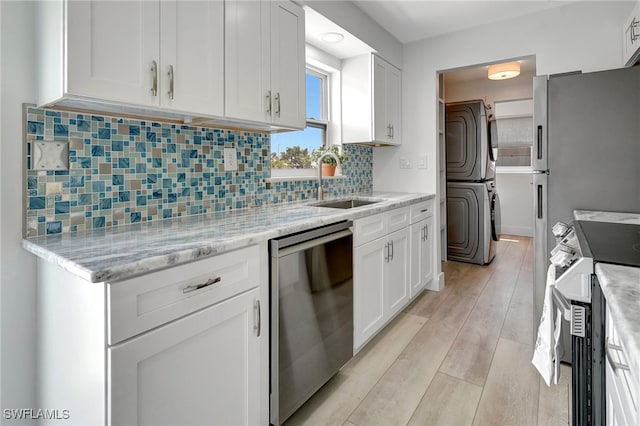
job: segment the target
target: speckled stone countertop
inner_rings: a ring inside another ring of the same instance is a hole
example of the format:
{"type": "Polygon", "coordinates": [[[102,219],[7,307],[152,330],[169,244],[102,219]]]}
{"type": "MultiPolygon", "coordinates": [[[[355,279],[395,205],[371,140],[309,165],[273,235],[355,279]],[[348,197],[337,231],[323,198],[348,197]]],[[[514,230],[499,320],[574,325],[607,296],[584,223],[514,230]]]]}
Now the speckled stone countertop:
{"type": "MultiPolygon", "coordinates": [[[[629,352],[627,359],[635,365],[636,371],[640,363],[640,268],[601,263],[596,263],[595,270],[600,286],[607,301],[607,307],[610,311],[619,335],[625,350],[629,352]]],[[[578,220],[635,224],[640,224],[640,213],[624,213],[576,210],[573,217],[578,220]]]]}
{"type": "Polygon", "coordinates": [[[358,196],[359,199],[381,201],[374,204],[350,209],[340,209],[311,206],[313,202],[213,213],[204,215],[183,217],[151,222],[90,231],[82,233],[40,237],[23,240],[23,247],[30,252],[90,282],[114,282],[177,265],[192,262],[209,256],[258,243],[281,236],[345,220],[352,220],[434,198],[433,194],[375,192],[367,196],[358,196]]]}

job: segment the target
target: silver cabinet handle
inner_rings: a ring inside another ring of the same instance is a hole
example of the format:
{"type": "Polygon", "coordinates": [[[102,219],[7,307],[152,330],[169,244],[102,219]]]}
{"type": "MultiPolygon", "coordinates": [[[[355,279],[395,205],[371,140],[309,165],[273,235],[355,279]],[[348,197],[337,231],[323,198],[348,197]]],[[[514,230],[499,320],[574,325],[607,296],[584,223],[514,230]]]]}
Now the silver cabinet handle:
{"type": "Polygon", "coordinates": [[[621,346],[612,344],[608,340],[605,344],[605,350],[607,358],[614,372],[617,372],[617,370],[625,370],[629,371],[630,369],[628,365],[624,364],[614,361],[612,356],[610,350],[615,350],[623,353],[623,349],[621,346]]]}
{"type": "Polygon", "coordinates": [[[186,294],[203,288],[208,287],[221,281],[221,277],[217,277],[208,279],[206,282],[202,283],[189,285],[184,287],[182,290],[183,294],[186,294]]]}
{"type": "Polygon", "coordinates": [[[425,227],[424,225],[421,229],[422,233],[421,232],[421,237],[422,241],[425,241],[426,239],[425,231],[425,227]]]}
{"type": "Polygon", "coordinates": [[[276,106],[275,113],[277,117],[280,117],[281,105],[280,97],[280,93],[278,91],[275,96],[275,100],[276,106]]]}
{"type": "Polygon", "coordinates": [[[391,136],[391,127],[388,123],[386,130],[387,128],[387,131],[386,136],[390,138],[391,136]]]}
{"type": "Polygon", "coordinates": [[[393,140],[394,136],[394,126],[392,125],[390,126],[391,130],[391,137],[393,140]]]}
{"type": "Polygon", "coordinates": [[[150,70],[152,74],[152,85],[151,92],[152,96],[157,96],[158,80],[157,62],[152,60],[152,64],[150,70]]]}
{"type": "Polygon", "coordinates": [[[629,29],[630,36],[630,40],[632,44],[636,42],[640,37],[640,33],[635,32],[640,26],[640,21],[638,21],[638,19],[634,17],[634,18],[630,24],[629,29]]]}
{"type": "Polygon", "coordinates": [[[174,70],[173,65],[169,65],[169,70],[167,74],[169,78],[169,92],[168,90],[169,99],[172,100],[174,99],[174,70]]]}
{"type": "Polygon", "coordinates": [[[421,230],[421,240],[425,241],[424,240],[424,227],[422,227],[421,230]]]}
{"type": "Polygon", "coordinates": [[[390,256],[389,247],[389,243],[386,243],[385,246],[385,263],[388,263],[389,261],[390,256]]]}
{"type": "Polygon", "coordinates": [[[425,224],[425,241],[427,241],[429,237],[428,226],[428,224],[425,224]]]}
{"type": "Polygon", "coordinates": [[[266,95],[265,95],[267,107],[266,105],[266,113],[270,115],[271,113],[271,90],[267,91],[266,95]]]}
{"type": "Polygon", "coordinates": [[[254,330],[256,334],[257,337],[259,337],[261,333],[261,313],[260,300],[255,300],[254,303],[254,330]]]}
{"type": "Polygon", "coordinates": [[[394,253],[394,247],[393,240],[391,240],[390,243],[391,248],[390,261],[393,261],[394,253]]]}

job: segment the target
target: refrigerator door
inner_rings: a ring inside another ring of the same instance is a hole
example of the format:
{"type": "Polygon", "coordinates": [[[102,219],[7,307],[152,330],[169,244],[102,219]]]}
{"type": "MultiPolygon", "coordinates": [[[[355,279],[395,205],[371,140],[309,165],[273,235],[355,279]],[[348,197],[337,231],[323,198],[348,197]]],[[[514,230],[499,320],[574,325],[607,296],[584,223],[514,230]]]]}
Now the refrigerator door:
{"type": "Polygon", "coordinates": [[[548,76],[542,76],[534,77],[534,84],[533,88],[534,98],[534,110],[533,114],[534,130],[534,143],[532,155],[532,169],[538,171],[545,171],[548,169],[547,164],[547,90],[548,76]]]}
{"type": "Polygon", "coordinates": [[[537,330],[538,324],[541,318],[542,308],[545,292],[547,271],[549,260],[549,250],[554,246],[548,247],[547,242],[547,191],[548,175],[545,173],[534,173],[533,176],[534,234],[534,270],[533,268],[534,278],[534,330],[537,330]]]}

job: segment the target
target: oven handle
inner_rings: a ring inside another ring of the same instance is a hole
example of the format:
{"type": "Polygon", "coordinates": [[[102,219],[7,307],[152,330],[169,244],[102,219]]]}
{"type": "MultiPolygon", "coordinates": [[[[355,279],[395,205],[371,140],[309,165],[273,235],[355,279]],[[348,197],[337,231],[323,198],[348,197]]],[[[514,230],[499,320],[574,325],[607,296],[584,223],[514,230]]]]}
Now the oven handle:
{"type": "Polygon", "coordinates": [[[571,309],[571,305],[562,293],[553,285],[551,289],[552,293],[552,296],[554,304],[557,308],[561,309],[564,320],[571,321],[572,316],[571,309]]]}
{"type": "Polygon", "coordinates": [[[298,252],[306,250],[313,247],[322,245],[332,241],[352,235],[351,230],[347,229],[342,231],[337,232],[327,235],[319,237],[294,245],[278,250],[277,257],[282,257],[298,252]]]}

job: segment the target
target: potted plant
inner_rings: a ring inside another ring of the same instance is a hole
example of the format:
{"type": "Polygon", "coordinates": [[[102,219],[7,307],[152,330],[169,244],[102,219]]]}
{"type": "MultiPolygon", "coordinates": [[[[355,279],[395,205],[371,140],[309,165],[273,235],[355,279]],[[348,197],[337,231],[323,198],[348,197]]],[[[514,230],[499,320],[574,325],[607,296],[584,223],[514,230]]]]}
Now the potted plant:
{"type": "Polygon", "coordinates": [[[339,159],[341,165],[349,159],[348,155],[340,149],[339,145],[330,145],[321,147],[312,151],[312,157],[315,163],[318,167],[322,167],[322,176],[334,176],[337,164],[334,158],[330,156],[326,156],[323,160],[321,165],[318,165],[318,161],[322,155],[329,152],[335,154],[339,159]]]}

